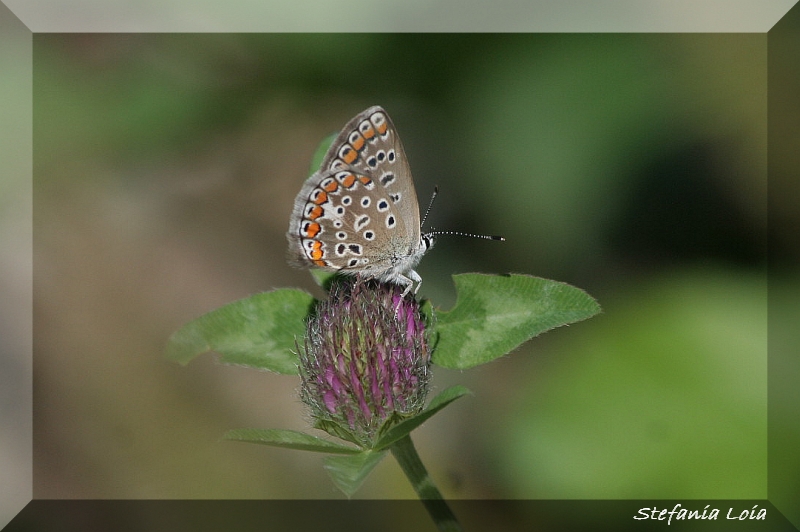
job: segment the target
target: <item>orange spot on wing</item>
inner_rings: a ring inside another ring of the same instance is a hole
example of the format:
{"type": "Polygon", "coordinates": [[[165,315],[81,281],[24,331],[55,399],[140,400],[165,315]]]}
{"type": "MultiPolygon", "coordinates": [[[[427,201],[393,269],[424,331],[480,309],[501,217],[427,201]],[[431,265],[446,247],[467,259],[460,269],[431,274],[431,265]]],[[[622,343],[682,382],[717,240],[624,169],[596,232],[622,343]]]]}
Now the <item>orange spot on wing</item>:
{"type": "Polygon", "coordinates": [[[324,212],[324,211],[321,206],[316,205],[310,212],[308,216],[309,219],[313,221],[320,217],[324,212]]]}
{"type": "Polygon", "coordinates": [[[359,176],[359,178],[358,178],[361,183],[365,185],[369,185],[372,181],[371,179],[363,176],[359,176]]]}
{"type": "Polygon", "coordinates": [[[330,193],[334,192],[338,189],[338,185],[335,180],[331,180],[331,181],[328,185],[324,187],[324,190],[330,193]]]}
{"type": "Polygon", "coordinates": [[[320,241],[314,241],[313,246],[312,244],[312,249],[309,255],[312,260],[316,261],[320,261],[324,255],[324,253],[321,248],[323,243],[320,241]]]}
{"type": "Polygon", "coordinates": [[[319,223],[314,222],[307,224],[305,232],[307,237],[314,237],[321,231],[321,227],[319,223]]]}
{"type": "Polygon", "coordinates": [[[355,182],[355,176],[351,174],[347,174],[342,180],[342,184],[347,188],[351,188],[355,182]]]}
{"type": "Polygon", "coordinates": [[[313,200],[317,205],[321,205],[327,201],[328,197],[326,192],[321,190],[318,190],[316,196],[313,200]]]}
{"type": "Polygon", "coordinates": [[[382,135],[385,133],[388,127],[387,122],[383,121],[380,125],[376,126],[378,127],[378,132],[382,135]]]}
{"type": "Polygon", "coordinates": [[[347,145],[340,153],[340,157],[346,164],[350,164],[357,159],[358,153],[347,145]]]}
{"type": "Polygon", "coordinates": [[[360,151],[363,147],[365,145],[365,141],[363,137],[359,134],[354,140],[351,144],[354,149],[358,151],[360,151]]]}
{"type": "Polygon", "coordinates": [[[312,262],[317,266],[322,267],[326,267],[327,265],[326,261],[322,260],[313,260],[312,262]]]}

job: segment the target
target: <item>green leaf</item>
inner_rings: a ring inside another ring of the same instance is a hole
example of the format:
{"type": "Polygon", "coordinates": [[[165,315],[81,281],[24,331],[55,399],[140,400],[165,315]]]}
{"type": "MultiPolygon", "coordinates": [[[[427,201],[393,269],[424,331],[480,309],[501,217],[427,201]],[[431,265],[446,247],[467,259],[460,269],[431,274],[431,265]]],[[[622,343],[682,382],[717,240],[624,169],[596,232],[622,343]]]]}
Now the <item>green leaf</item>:
{"type": "Polygon", "coordinates": [[[388,451],[371,451],[367,450],[354,455],[344,456],[329,456],[324,458],[324,467],[331,477],[336,485],[350,498],[358,489],[361,486],[368,475],[374,468],[386,455],[388,451]]]}
{"type": "Polygon", "coordinates": [[[437,395],[431,402],[428,407],[418,414],[403,421],[393,426],[383,435],[379,439],[372,450],[382,450],[387,448],[408,434],[442,409],[457,399],[471,393],[465,386],[457,385],[448,388],[437,395]]]}
{"type": "Polygon", "coordinates": [[[359,454],[361,450],[324,439],[298,431],[277,429],[235,429],[227,432],[223,437],[228,440],[246,442],[293,449],[336,454],[359,454]]]}
{"type": "Polygon", "coordinates": [[[311,175],[318,171],[322,163],[322,161],[332,143],[335,139],[338,133],[332,133],[323,139],[323,140],[318,146],[312,158],[309,174],[311,175]]]}
{"type": "Polygon", "coordinates": [[[331,435],[353,443],[357,445],[361,446],[361,441],[348,428],[337,422],[325,419],[317,419],[314,423],[314,428],[324,431],[331,435]]]}
{"type": "Polygon", "coordinates": [[[185,365],[198,355],[212,350],[220,353],[222,362],[268,370],[284,374],[297,374],[298,357],[295,351],[297,338],[301,342],[305,332],[305,320],[311,309],[315,299],[309,294],[298,289],[282,289],[255,295],[218,308],[184,325],[169,338],[165,357],[185,365]]]}
{"type": "Polygon", "coordinates": [[[450,311],[437,311],[433,329],[439,338],[431,360],[442,368],[465,369],[491,361],[506,354],[529,339],[550,329],[589,318],[601,311],[598,303],[590,296],[578,288],[562,283],[526,275],[513,274],[501,276],[478,274],[462,274],[453,276],[457,291],[457,302],[450,311]]]}
{"type": "Polygon", "coordinates": [[[312,268],[309,270],[316,284],[326,290],[329,290],[330,285],[334,278],[336,277],[337,273],[324,270],[316,268],[312,268]]]}

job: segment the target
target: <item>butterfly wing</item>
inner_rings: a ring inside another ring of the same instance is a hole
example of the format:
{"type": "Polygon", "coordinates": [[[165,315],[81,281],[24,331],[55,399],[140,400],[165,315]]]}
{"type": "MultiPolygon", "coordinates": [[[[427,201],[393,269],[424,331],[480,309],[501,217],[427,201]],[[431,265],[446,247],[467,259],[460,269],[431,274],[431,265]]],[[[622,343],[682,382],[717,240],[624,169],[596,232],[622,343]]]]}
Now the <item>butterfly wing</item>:
{"type": "Polygon", "coordinates": [[[358,114],[346,124],[332,144],[320,166],[321,171],[349,168],[368,176],[377,181],[390,197],[393,208],[399,215],[409,239],[416,245],[420,235],[420,217],[417,197],[409,164],[401,141],[394,125],[386,111],[381,106],[373,106],[358,114]]]}
{"type": "Polygon", "coordinates": [[[418,204],[410,169],[399,136],[387,113],[380,107],[374,106],[358,114],[345,125],[328,150],[319,170],[308,179],[296,198],[288,232],[290,260],[302,266],[315,266],[326,269],[359,272],[376,277],[387,277],[387,271],[402,271],[404,262],[411,256],[416,263],[420,254],[420,229],[418,204]]]}

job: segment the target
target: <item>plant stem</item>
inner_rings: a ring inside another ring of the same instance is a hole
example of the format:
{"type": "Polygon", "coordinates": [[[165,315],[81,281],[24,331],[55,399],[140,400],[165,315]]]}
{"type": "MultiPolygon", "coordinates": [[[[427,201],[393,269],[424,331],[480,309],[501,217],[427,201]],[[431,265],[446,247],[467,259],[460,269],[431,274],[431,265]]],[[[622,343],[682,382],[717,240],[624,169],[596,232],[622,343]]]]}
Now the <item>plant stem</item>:
{"type": "Polygon", "coordinates": [[[441,532],[462,532],[462,529],[456,518],[430,477],[420,459],[409,435],[407,435],[391,445],[391,451],[405,473],[431,517],[441,532]]]}

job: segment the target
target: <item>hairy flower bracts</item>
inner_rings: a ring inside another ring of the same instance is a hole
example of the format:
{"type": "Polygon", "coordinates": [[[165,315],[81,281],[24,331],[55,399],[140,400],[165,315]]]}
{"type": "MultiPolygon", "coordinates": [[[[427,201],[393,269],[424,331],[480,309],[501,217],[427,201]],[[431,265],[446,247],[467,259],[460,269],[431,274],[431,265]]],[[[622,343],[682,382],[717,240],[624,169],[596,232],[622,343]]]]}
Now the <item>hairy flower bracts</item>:
{"type": "Polygon", "coordinates": [[[309,406],[317,427],[365,447],[370,447],[379,435],[394,424],[422,410],[427,395],[430,370],[430,352],[425,330],[426,323],[416,300],[410,297],[402,297],[402,288],[395,285],[347,278],[335,284],[327,300],[319,302],[307,325],[304,348],[299,350],[302,400],[309,406]]]}

